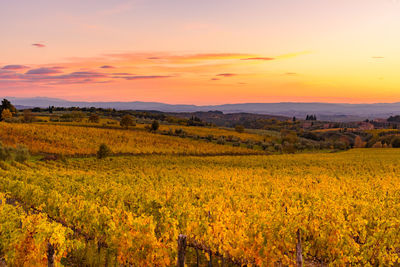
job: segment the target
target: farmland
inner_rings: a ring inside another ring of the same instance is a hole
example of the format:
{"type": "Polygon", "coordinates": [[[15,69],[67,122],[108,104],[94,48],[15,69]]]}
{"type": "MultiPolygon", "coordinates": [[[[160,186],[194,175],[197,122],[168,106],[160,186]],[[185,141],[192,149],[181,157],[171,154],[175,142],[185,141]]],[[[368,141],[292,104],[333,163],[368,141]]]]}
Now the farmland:
{"type": "MultiPolygon", "coordinates": [[[[297,232],[301,232],[305,262],[336,265],[391,265],[398,261],[400,214],[399,181],[400,151],[396,149],[355,149],[338,153],[263,155],[248,155],[246,149],[169,136],[156,135],[142,131],[130,131],[69,126],[2,124],[0,137],[6,145],[25,144],[34,153],[76,153],[85,157],[68,157],[61,160],[42,161],[37,158],[21,163],[13,161],[0,162],[0,189],[2,200],[0,213],[13,220],[0,220],[1,237],[0,250],[5,262],[16,265],[22,262],[27,266],[46,264],[49,243],[55,251],[54,261],[59,265],[78,265],[84,263],[90,266],[112,265],[171,266],[177,264],[177,236],[184,233],[190,242],[195,242],[213,253],[214,264],[221,264],[222,259],[234,259],[248,265],[270,266],[276,264],[295,265],[297,232]],[[99,143],[106,143],[118,153],[143,153],[98,159],[93,156],[99,143]],[[230,154],[221,156],[221,149],[230,154]],[[198,157],[206,152],[209,157],[198,157]],[[163,153],[153,154],[156,150],[163,153]]],[[[196,257],[193,249],[188,248],[187,263],[194,263],[196,257]]],[[[200,252],[201,263],[206,264],[210,254],[200,252]]]]}
{"type": "Polygon", "coordinates": [[[102,142],[112,147],[115,154],[176,154],[199,155],[232,154],[255,154],[258,152],[244,148],[235,148],[231,146],[223,146],[211,143],[204,142],[161,135],[157,135],[141,130],[129,131],[122,129],[110,129],[79,126],[72,126],[45,124],[16,124],[0,123],[0,140],[6,145],[25,144],[32,153],[44,153],[70,155],[94,155],[102,142]]]}

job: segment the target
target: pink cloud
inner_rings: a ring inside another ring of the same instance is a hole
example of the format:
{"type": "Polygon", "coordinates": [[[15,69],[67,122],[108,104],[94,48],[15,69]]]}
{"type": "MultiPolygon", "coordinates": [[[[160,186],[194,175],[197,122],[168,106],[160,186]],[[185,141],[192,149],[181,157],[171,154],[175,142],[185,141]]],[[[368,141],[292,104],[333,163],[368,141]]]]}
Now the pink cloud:
{"type": "Polygon", "coordinates": [[[46,45],[39,43],[35,43],[31,45],[37,47],[39,48],[43,48],[47,46],[46,45]]]}
{"type": "Polygon", "coordinates": [[[0,69],[9,70],[17,70],[29,68],[30,67],[28,67],[24,65],[7,65],[3,67],[0,69]]]}
{"type": "Polygon", "coordinates": [[[42,74],[54,74],[61,73],[61,71],[59,71],[57,67],[50,68],[42,67],[43,68],[32,69],[26,72],[25,74],[42,74]]]}
{"type": "Polygon", "coordinates": [[[111,73],[114,75],[135,75],[131,73],[121,72],[123,73],[111,73]]]}

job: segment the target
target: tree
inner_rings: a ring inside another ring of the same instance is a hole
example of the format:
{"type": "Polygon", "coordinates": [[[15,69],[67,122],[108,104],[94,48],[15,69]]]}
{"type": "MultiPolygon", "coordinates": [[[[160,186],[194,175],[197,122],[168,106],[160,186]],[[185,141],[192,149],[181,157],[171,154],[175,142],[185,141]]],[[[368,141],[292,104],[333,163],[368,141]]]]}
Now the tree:
{"type": "Polygon", "coordinates": [[[365,145],[360,136],[356,136],[354,142],[354,148],[363,148],[365,145]]]}
{"type": "Polygon", "coordinates": [[[150,131],[153,131],[154,132],[158,130],[159,128],[159,122],[157,120],[153,120],[152,124],[151,125],[150,131]]]}
{"type": "Polygon", "coordinates": [[[310,120],[314,121],[318,119],[317,118],[315,114],[313,115],[308,115],[306,116],[306,120],[310,120]]]}
{"type": "Polygon", "coordinates": [[[286,142],[284,142],[282,146],[282,150],[284,153],[293,154],[296,152],[296,149],[294,145],[290,143],[286,142]]]}
{"type": "Polygon", "coordinates": [[[373,148],[382,148],[383,147],[382,142],[379,141],[375,143],[372,147],[373,148]]]}
{"type": "Polygon", "coordinates": [[[128,114],[123,116],[120,122],[120,126],[123,127],[128,128],[130,126],[135,126],[134,116],[133,118],[132,116],[128,114]]]}
{"type": "Polygon", "coordinates": [[[98,123],[100,119],[98,115],[97,114],[93,114],[89,117],[88,121],[92,123],[98,123]]]}
{"type": "Polygon", "coordinates": [[[12,118],[12,114],[9,109],[3,109],[1,115],[1,119],[4,120],[8,120],[12,118]]]}
{"type": "Polygon", "coordinates": [[[111,149],[105,144],[101,144],[99,147],[99,149],[97,153],[97,157],[98,159],[102,159],[108,157],[111,153],[111,149]]]}
{"type": "Polygon", "coordinates": [[[392,147],[396,148],[400,148],[400,137],[397,137],[393,139],[391,143],[392,147]]]}
{"type": "Polygon", "coordinates": [[[34,116],[31,110],[24,110],[23,112],[24,122],[32,122],[34,120],[34,116]]]}
{"type": "Polygon", "coordinates": [[[283,129],[282,131],[281,129],[281,136],[282,142],[286,142],[292,144],[296,143],[298,140],[298,138],[296,132],[283,129]]]}
{"type": "Polygon", "coordinates": [[[3,98],[2,103],[0,107],[0,110],[1,112],[6,109],[7,109],[12,113],[16,113],[17,111],[17,110],[11,103],[11,102],[6,99],[4,99],[3,98]]]}
{"type": "Polygon", "coordinates": [[[235,131],[239,133],[243,133],[245,129],[244,126],[240,125],[236,125],[235,127],[235,131]]]}

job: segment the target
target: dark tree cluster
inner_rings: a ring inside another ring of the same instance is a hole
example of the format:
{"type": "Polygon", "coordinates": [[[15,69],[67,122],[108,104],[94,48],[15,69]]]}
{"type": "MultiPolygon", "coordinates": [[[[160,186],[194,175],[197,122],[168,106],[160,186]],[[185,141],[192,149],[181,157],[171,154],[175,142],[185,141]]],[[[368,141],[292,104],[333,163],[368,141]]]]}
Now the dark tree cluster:
{"type": "Polygon", "coordinates": [[[315,114],[313,115],[307,115],[306,117],[306,121],[316,121],[317,119],[316,115],[315,114]]]}
{"type": "Polygon", "coordinates": [[[196,116],[191,116],[191,117],[187,122],[187,126],[204,126],[206,125],[201,119],[196,116]]]}
{"type": "Polygon", "coordinates": [[[3,99],[1,103],[0,109],[0,113],[4,110],[8,109],[11,113],[15,113],[17,112],[16,108],[12,105],[10,101],[6,99],[3,99]]]}
{"type": "Polygon", "coordinates": [[[397,116],[391,116],[386,120],[389,122],[400,122],[400,115],[395,115],[397,116]]]}

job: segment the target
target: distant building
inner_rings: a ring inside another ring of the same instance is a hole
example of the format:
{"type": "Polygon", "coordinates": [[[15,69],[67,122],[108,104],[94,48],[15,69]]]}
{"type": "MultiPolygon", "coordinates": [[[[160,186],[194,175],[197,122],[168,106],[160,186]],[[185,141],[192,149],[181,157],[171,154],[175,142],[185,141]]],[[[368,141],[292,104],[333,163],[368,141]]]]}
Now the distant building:
{"type": "Polygon", "coordinates": [[[323,123],[323,128],[326,129],[328,129],[335,128],[335,124],[331,123],[325,123],[324,125],[323,123]]]}
{"type": "Polygon", "coordinates": [[[374,125],[372,123],[366,122],[362,122],[358,125],[358,129],[361,130],[371,130],[375,129],[374,125]]]}
{"type": "Polygon", "coordinates": [[[304,122],[302,126],[303,126],[304,130],[305,129],[311,128],[312,124],[312,122],[304,122]]]}

